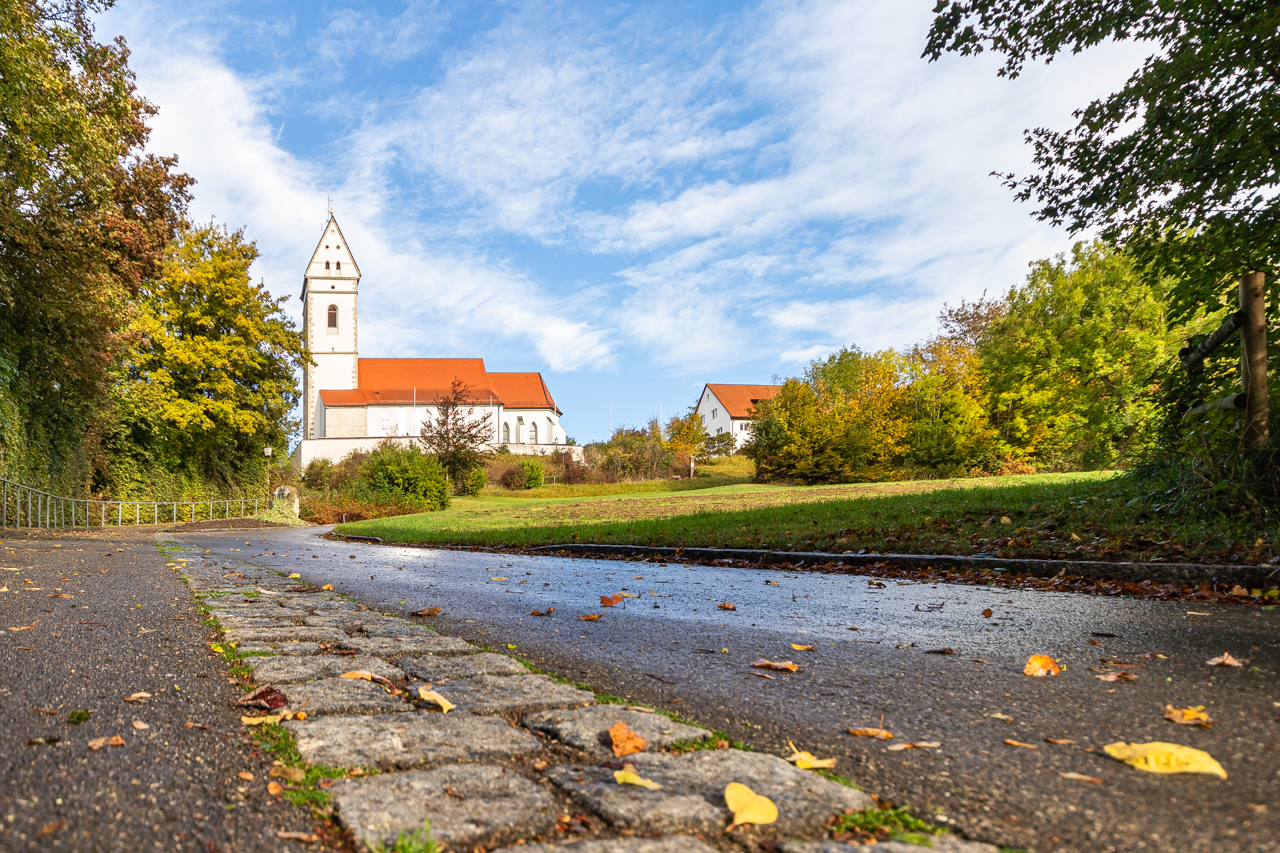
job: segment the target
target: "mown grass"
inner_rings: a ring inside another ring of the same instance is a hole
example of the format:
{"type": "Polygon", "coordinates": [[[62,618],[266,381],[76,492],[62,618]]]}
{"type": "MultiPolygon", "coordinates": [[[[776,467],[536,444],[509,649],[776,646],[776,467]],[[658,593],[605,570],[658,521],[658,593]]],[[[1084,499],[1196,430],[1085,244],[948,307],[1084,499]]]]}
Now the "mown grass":
{"type": "Polygon", "coordinates": [[[1113,473],[1087,473],[825,487],[782,487],[738,484],[682,494],[669,492],[617,497],[509,500],[486,498],[460,500],[448,511],[342,525],[337,532],[379,537],[388,542],[519,548],[570,543],[619,544],[840,552],[860,551],[1094,559],[1266,561],[1272,554],[1277,531],[1238,530],[1229,521],[1174,520],[1145,510],[1130,479],[1113,473]]]}

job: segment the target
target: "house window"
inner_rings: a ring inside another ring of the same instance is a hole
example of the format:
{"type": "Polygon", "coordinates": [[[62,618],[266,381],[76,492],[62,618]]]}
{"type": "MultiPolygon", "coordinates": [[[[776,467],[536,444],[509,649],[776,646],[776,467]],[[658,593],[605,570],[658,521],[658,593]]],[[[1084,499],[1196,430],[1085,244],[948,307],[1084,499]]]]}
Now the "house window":
{"type": "Polygon", "coordinates": [[[325,261],[325,269],[328,270],[330,269],[330,263],[329,261],[325,261]]]}
{"type": "Polygon", "coordinates": [[[502,442],[505,444],[510,442],[510,424],[505,422],[502,426],[502,442]]]}
{"type": "Polygon", "coordinates": [[[531,422],[529,426],[529,443],[534,444],[538,444],[538,427],[536,422],[531,422]]]}
{"type": "Polygon", "coordinates": [[[555,436],[555,425],[551,418],[547,417],[547,424],[548,429],[547,433],[548,443],[559,443],[555,436]]]}
{"type": "Polygon", "coordinates": [[[711,414],[711,418],[714,419],[718,417],[718,408],[714,408],[711,414]]]}
{"type": "Polygon", "coordinates": [[[327,310],[327,334],[338,334],[338,309],[336,305],[330,305],[327,310]]]}
{"type": "Polygon", "coordinates": [[[723,428],[721,428],[717,427],[716,431],[716,435],[718,436],[723,433],[723,428]]]}

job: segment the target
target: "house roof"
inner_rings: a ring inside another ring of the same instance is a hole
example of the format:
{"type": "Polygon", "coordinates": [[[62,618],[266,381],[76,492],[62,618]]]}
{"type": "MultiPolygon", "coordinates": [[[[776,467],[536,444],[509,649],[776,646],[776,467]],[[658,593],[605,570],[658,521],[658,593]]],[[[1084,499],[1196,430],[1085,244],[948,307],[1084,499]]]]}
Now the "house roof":
{"type": "Polygon", "coordinates": [[[714,394],[731,418],[749,418],[753,407],[761,400],[770,399],[777,394],[781,386],[767,385],[709,384],[705,386],[714,394]]]}
{"type": "Polygon", "coordinates": [[[562,415],[539,373],[489,373],[482,359],[387,359],[359,358],[358,363],[358,388],[353,390],[320,390],[320,397],[325,407],[359,407],[373,405],[429,405],[450,393],[453,381],[458,378],[469,387],[469,403],[476,405],[499,403],[508,408],[549,408],[562,415]]]}

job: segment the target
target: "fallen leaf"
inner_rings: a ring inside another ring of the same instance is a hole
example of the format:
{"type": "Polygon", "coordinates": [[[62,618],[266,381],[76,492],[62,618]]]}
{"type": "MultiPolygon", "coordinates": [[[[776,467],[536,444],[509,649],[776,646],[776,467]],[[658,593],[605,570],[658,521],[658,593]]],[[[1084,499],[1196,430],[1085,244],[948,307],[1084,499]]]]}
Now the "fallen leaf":
{"type": "Polygon", "coordinates": [[[725,787],[724,796],[727,806],[733,814],[733,821],[729,828],[746,824],[765,825],[774,823],[778,817],[777,806],[767,797],[757,794],[744,784],[732,782],[725,787]]]}
{"type": "Polygon", "coordinates": [[[12,632],[19,632],[33,629],[41,620],[37,619],[31,625],[11,627],[7,629],[12,632]]]}
{"type": "Polygon", "coordinates": [[[416,612],[416,615],[423,617],[433,617],[439,615],[443,610],[438,606],[432,606],[416,612]]]}
{"type": "Polygon", "coordinates": [[[1000,524],[1008,524],[1012,523],[1010,518],[1007,516],[1002,516],[1000,520],[1000,524]]]}
{"type": "Polygon", "coordinates": [[[58,594],[47,594],[46,597],[53,598],[65,598],[69,599],[74,597],[72,595],[64,593],[60,593],[58,594]]]}
{"type": "Polygon", "coordinates": [[[617,722],[608,730],[612,745],[612,749],[615,757],[622,757],[644,751],[648,745],[647,741],[641,736],[632,730],[624,722],[617,722]]]}
{"type": "Polygon", "coordinates": [[[617,784],[627,784],[634,785],[651,790],[661,790],[662,786],[654,781],[644,778],[635,772],[633,766],[628,764],[622,769],[614,771],[614,777],[617,784]]]}
{"type": "Polygon", "coordinates": [[[499,576],[500,577],[491,577],[490,579],[493,581],[504,581],[508,578],[499,576]]]}
{"type": "Polygon", "coordinates": [[[617,596],[624,598],[638,598],[639,595],[621,591],[617,593],[617,596]]]}
{"type": "Polygon", "coordinates": [[[273,796],[280,796],[284,790],[283,786],[274,781],[269,781],[267,787],[268,793],[273,796]]]}
{"type": "Polygon", "coordinates": [[[859,737],[868,737],[880,739],[891,739],[895,736],[890,732],[881,728],[867,727],[847,728],[849,734],[859,737]]]}
{"type": "Polygon", "coordinates": [[[291,579],[298,579],[302,576],[298,573],[292,573],[287,576],[291,579]]]}
{"type": "Polygon", "coordinates": [[[302,768],[296,767],[274,766],[269,772],[269,776],[275,778],[281,778],[291,782],[298,783],[304,781],[306,773],[302,768]]]}
{"type": "Polygon", "coordinates": [[[146,699],[151,698],[152,694],[145,692],[137,692],[124,698],[125,701],[136,702],[144,701],[146,699]]]}
{"type": "Polygon", "coordinates": [[[791,762],[801,769],[828,769],[834,767],[837,762],[837,758],[819,759],[809,752],[797,750],[792,741],[787,742],[792,751],[793,755],[785,757],[787,761],[791,762]]]}
{"type": "Polygon", "coordinates": [[[926,650],[925,654],[950,655],[954,655],[957,653],[949,647],[945,647],[943,648],[930,650],[926,650]]]}
{"type": "Polygon", "coordinates": [[[983,618],[991,618],[993,615],[993,610],[989,608],[982,610],[981,614],[983,618]]]}
{"type": "Polygon", "coordinates": [[[1186,611],[1187,616],[1188,615],[1207,616],[1211,615],[1209,612],[1186,611]]]}
{"type": "Polygon", "coordinates": [[[45,837],[54,834],[67,826],[67,822],[62,820],[45,823],[37,833],[37,837],[45,837]]]}
{"type": "Polygon", "coordinates": [[[446,713],[450,710],[454,709],[456,705],[443,697],[438,693],[425,687],[419,687],[418,692],[421,699],[436,704],[440,709],[441,713],[446,713]]]}
{"type": "Polygon", "coordinates": [[[1131,743],[1120,741],[1105,746],[1104,751],[1112,757],[1141,770],[1156,773],[1208,773],[1226,779],[1228,774],[1209,753],[1189,747],[1165,742],[1131,743]]]}
{"type": "Polygon", "coordinates": [[[1024,674],[1035,677],[1055,676],[1061,671],[1054,659],[1046,655],[1031,655],[1024,668],[1024,674]]]}
{"type": "Polygon", "coordinates": [[[350,671],[338,676],[343,679],[362,680],[372,681],[374,676],[371,672],[358,670],[356,671],[350,671]]]}
{"type": "Polygon", "coordinates": [[[236,701],[236,705],[242,707],[269,711],[278,709],[287,705],[288,700],[285,694],[270,685],[263,685],[236,701]]]}
{"type": "Polygon", "coordinates": [[[1229,652],[1225,652],[1220,656],[1206,661],[1207,664],[1212,666],[1235,667],[1242,667],[1244,662],[1235,658],[1229,652]]]}
{"type": "Polygon", "coordinates": [[[326,591],[332,591],[334,588],[332,584],[326,584],[321,587],[321,590],[326,591]]]}
{"type": "Polygon", "coordinates": [[[927,748],[936,749],[941,747],[941,742],[907,742],[892,745],[887,748],[890,751],[899,751],[911,748],[927,748]]]}
{"type": "Polygon", "coordinates": [[[1076,743],[1076,741],[1069,739],[1062,739],[1047,737],[1043,738],[1047,743],[1059,745],[1072,745],[1076,743]]]}
{"type": "Polygon", "coordinates": [[[968,658],[965,660],[972,662],[982,663],[985,664],[989,662],[984,659],[968,658]]]}
{"type": "Polygon", "coordinates": [[[622,596],[600,596],[600,603],[602,606],[609,607],[615,606],[625,600],[622,596]]]}
{"type": "Polygon", "coordinates": [[[1111,672],[1095,676],[1096,678],[1105,682],[1132,682],[1137,680],[1138,676],[1134,674],[1126,672],[1111,672]]]}
{"type": "Polygon", "coordinates": [[[803,669],[803,666],[795,664],[790,661],[773,662],[766,659],[761,659],[751,664],[752,667],[784,672],[794,672],[803,669]]]}
{"type": "Polygon", "coordinates": [[[722,602],[717,605],[717,609],[729,611],[736,611],[736,607],[733,603],[727,602],[722,602]]]}
{"type": "Polygon", "coordinates": [[[812,650],[816,647],[813,645],[808,645],[794,644],[794,643],[790,645],[794,650],[801,651],[805,651],[812,650]]]}
{"type": "Polygon", "coordinates": [[[1000,713],[994,713],[986,715],[992,718],[1000,720],[1006,722],[1012,722],[1014,718],[1011,716],[1000,713]]]}
{"type": "Polygon", "coordinates": [[[256,717],[242,716],[241,721],[243,725],[253,726],[278,723],[282,717],[281,715],[265,715],[256,717]]]}
{"type": "Polygon", "coordinates": [[[578,617],[580,621],[596,621],[601,618],[601,614],[586,614],[578,617]]]}
{"type": "Polygon", "coordinates": [[[187,721],[184,726],[189,729],[199,729],[208,730],[209,726],[206,724],[187,721]]]}
{"type": "Polygon", "coordinates": [[[551,616],[555,609],[554,607],[550,607],[544,611],[534,610],[529,612],[529,615],[534,616],[544,617],[551,616]]]}
{"type": "Polygon", "coordinates": [[[283,840],[294,840],[309,843],[315,843],[321,840],[317,834],[297,831],[277,831],[276,836],[283,840]]]}
{"type": "Polygon", "coordinates": [[[1075,772],[1060,772],[1059,775],[1063,778],[1072,780],[1088,782],[1096,784],[1102,784],[1103,780],[1099,778],[1089,776],[1075,772]]]}
{"type": "Polygon", "coordinates": [[[124,746],[125,742],[119,735],[108,737],[102,737],[93,739],[87,742],[90,749],[95,751],[107,746],[124,746]]]}
{"type": "Polygon", "coordinates": [[[1010,739],[1005,739],[1004,743],[1011,746],[1033,750],[1039,749],[1037,745],[1029,744],[1010,739]]]}
{"type": "Polygon", "coordinates": [[[755,676],[772,680],[776,677],[763,672],[752,672],[748,674],[755,676]]]}
{"type": "Polygon", "coordinates": [[[1206,728],[1215,724],[1204,711],[1204,706],[1177,708],[1171,705],[1166,705],[1164,718],[1178,724],[1191,725],[1198,725],[1206,728]]]}
{"type": "Polygon", "coordinates": [[[146,730],[150,728],[149,724],[143,721],[135,720],[131,722],[134,729],[139,730],[146,730]]]}

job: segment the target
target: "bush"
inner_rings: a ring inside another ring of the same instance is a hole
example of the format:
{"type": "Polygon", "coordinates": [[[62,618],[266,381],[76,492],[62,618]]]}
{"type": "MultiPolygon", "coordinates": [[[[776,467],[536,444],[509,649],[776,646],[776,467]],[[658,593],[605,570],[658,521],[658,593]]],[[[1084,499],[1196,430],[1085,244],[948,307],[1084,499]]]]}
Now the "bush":
{"type": "Polygon", "coordinates": [[[447,508],[449,501],[449,482],[443,468],[436,458],[423,453],[415,444],[406,446],[391,442],[383,442],[365,461],[361,469],[361,475],[365,488],[358,490],[357,497],[376,498],[394,498],[402,496],[424,504],[429,511],[447,508]]]}
{"type": "Polygon", "coordinates": [[[526,457],[519,462],[524,471],[526,476],[525,488],[537,488],[543,486],[543,479],[545,475],[545,467],[543,462],[540,458],[532,457],[526,457]]]}
{"type": "Polygon", "coordinates": [[[528,478],[527,472],[521,464],[513,464],[505,470],[500,479],[500,484],[504,489],[513,490],[521,490],[527,488],[528,478]]]}
{"type": "Polygon", "coordinates": [[[458,487],[459,493],[470,496],[474,496],[480,494],[488,483],[488,474],[486,469],[480,465],[467,471],[458,487]]]}

